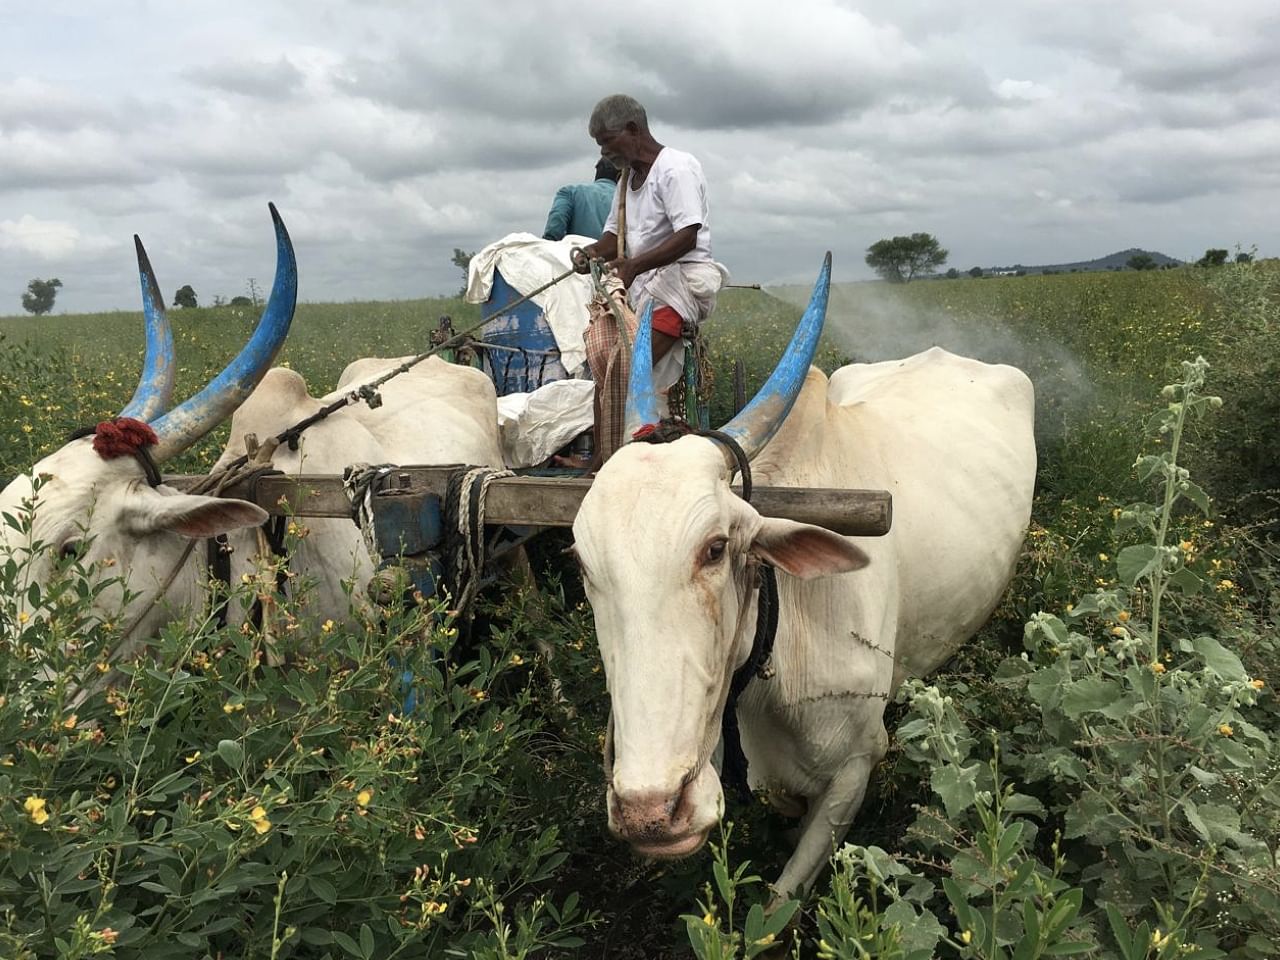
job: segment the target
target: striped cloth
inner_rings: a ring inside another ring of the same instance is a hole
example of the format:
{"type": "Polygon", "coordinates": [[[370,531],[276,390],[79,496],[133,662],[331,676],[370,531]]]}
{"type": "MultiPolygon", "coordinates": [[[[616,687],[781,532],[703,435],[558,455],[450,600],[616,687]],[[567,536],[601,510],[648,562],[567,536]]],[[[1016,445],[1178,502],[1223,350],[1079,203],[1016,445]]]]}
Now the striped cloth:
{"type": "Polygon", "coordinates": [[[637,319],[627,302],[626,292],[616,277],[604,280],[604,294],[597,293],[589,308],[589,322],[584,337],[588,365],[596,382],[596,390],[599,403],[599,419],[595,426],[594,442],[597,456],[601,464],[628,440],[624,433],[625,408],[629,379],[631,347],[638,326],[637,319]],[[624,329],[620,335],[618,317],[622,318],[624,329]]]}

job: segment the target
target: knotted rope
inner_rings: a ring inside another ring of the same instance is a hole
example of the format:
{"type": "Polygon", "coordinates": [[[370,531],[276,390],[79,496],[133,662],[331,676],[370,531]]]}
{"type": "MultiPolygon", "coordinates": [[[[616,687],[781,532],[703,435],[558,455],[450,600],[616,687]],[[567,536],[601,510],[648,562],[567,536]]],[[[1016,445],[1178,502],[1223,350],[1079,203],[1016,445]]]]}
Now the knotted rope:
{"type": "Polygon", "coordinates": [[[512,470],[477,467],[454,471],[450,476],[446,497],[446,516],[451,533],[456,532],[451,552],[452,562],[450,574],[454,595],[454,607],[460,620],[467,618],[478,591],[486,559],[485,519],[487,492],[494,480],[515,476],[512,470]]]}

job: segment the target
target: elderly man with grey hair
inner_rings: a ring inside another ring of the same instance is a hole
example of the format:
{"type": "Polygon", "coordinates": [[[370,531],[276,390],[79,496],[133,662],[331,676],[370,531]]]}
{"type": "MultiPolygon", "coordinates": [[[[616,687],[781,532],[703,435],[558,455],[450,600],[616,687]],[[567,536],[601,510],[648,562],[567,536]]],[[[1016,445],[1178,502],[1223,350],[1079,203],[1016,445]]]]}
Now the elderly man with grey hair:
{"type": "Polygon", "coordinates": [[[712,259],[707,188],[700,162],[690,154],[659,143],[651,134],[645,108],[632,97],[620,94],[605,97],[593,108],[587,131],[600,148],[602,156],[624,171],[617,198],[599,241],[584,248],[577,269],[586,273],[591,259],[605,260],[627,289],[637,314],[653,300],[653,353],[657,387],[668,387],[680,373],[683,350],[673,351],[685,322],[696,325],[713,311],[718,290],[728,278],[727,270],[712,259]],[[618,240],[619,221],[625,223],[624,242],[620,251],[618,240]]]}

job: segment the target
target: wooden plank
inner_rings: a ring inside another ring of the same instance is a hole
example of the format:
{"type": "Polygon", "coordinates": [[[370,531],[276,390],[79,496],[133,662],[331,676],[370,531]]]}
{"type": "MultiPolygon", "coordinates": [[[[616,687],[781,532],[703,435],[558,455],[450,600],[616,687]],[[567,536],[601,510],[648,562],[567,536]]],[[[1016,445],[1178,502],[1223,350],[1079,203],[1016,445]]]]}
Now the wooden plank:
{"type": "MultiPolygon", "coordinates": [[[[880,536],[888,532],[892,519],[891,495],[886,491],[821,488],[754,487],[752,503],[762,515],[815,524],[847,536],[880,536]]],[[[496,480],[490,485],[485,509],[487,522],[497,525],[571,526],[582,499],[592,482],[588,479],[555,477],[516,477],[496,480]]],[[[350,517],[350,506],[339,475],[290,476],[271,475],[259,478],[254,497],[246,484],[234,485],[224,495],[253,500],[271,513],[311,517],[350,517]]],[[[395,468],[391,474],[391,487],[445,496],[449,476],[455,468],[412,466],[395,468]]],[[[166,483],[182,490],[202,478],[183,476],[166,478],[166,483]]]]}

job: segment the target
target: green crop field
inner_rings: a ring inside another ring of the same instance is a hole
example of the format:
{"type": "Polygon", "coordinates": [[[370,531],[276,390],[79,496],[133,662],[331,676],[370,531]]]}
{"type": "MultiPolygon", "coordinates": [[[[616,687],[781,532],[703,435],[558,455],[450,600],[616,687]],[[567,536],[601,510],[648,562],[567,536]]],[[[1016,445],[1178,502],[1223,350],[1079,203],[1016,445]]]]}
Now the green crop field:
{"type": "MultiPolygon", "coordinates": [[[[940,676],[910,682],[890,712],[895,741],[843,850],[782,931],[753,908],[788,851],[790,822],[756,804],[728,811],[734,826],[712,850],[675,865],[639,861],[606,834],[599,752],[608,709],[588,611],[556,533],[533,546],[540,590],[491,597],[471,637],[418,608],[296,639],[287,665],[265,666],[258,634],[205,624],[171,626],[117,686],[77,703],[66,698],[69,677],[95,674],[116,628],[90,619],[88,586],[33,599],[49,619],[20,618],[12,596],[23,586],[20,556],[0,560],[0,957],[614,957],[1017,957],[1265,957],[1279,955],[1280,709],[1273,692],[1280,568],[1274,537],[1280,499],[1280,264],[1265,262],[1206,269],[837,285],[818,362],[825,367],[900,357],[932,345],[1024,369],[1036,384],[1039,476],[1033,521],[1016,578],[990,623],[940,676]],[[427,694],[416,714],[400,716],[392,659],[415,661],[427,694]],[[534,641],[551,641],[568,705],[556,703],[534,641]]],[[[132,395],[142,357],[141,313],[0,318],[0,482],[28,468],[74,429],[114,415],[132,395]]],[[[479,319],[475,307],[453,300],[300,305],[281,362],[305,374],[314,395],[328,391],[349,359],[420,353],[442,313],[462,328],[479,319]]],[[[749,394],[774,365],[809,293],[728,290],[705,329],[714,371],[713,421],[730,413],[732,362],[742,360],[749,394]]],[[[198,388],[240,348],[257,318],[244,308],[173,310],[180,397],[198,388]]],[[[218,456],[225,426],[169,468],[206,469],[218,456]]]]}

